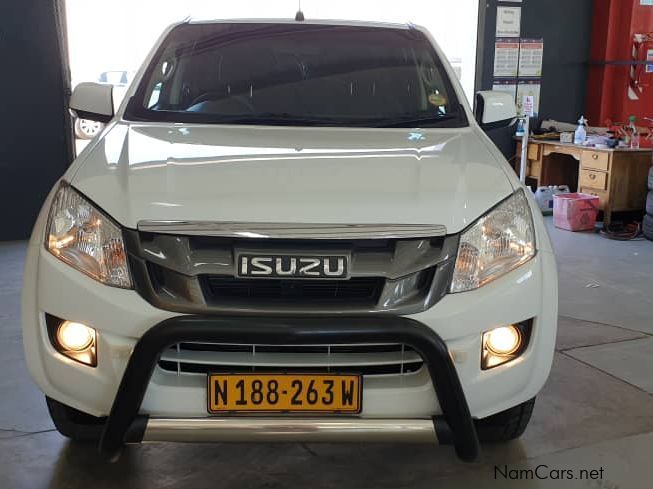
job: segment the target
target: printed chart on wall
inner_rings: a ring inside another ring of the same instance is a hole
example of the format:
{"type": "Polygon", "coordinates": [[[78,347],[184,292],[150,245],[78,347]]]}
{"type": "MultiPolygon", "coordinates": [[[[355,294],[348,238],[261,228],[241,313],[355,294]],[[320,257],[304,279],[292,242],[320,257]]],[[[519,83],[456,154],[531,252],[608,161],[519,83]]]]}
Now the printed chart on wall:
{"type": "Polygon", "coordinates": [[[544,44],[543,39],[524,39],[522,38],[520,42],[519,65],[519,77],[525,78],[532,77],[542,77],[543,56],[544,44]]]}
{"type": "Polygon", "coordinates": [[[492,90],[500,92],[509,93],[515,100],[517,92],[517,79],[494,79],[492,90]]]}
{"type": "Polygon", "coordinates": [[[541,81],[539,79],[535,80],[519,80],[517,87],[517,107],[518,115],[522,117],[527,115],[531,117],[536,117],[539,112],[541,85],[541,81]]]}
{"type": "Polygon", "coordinates": [[[520,46],[519,39],[513,38],[497,38],[495,44],[494,73],[494,77],[499,78],[503,77],[516,78],[518,73],[519,61],[519,52],[520,46]]]}

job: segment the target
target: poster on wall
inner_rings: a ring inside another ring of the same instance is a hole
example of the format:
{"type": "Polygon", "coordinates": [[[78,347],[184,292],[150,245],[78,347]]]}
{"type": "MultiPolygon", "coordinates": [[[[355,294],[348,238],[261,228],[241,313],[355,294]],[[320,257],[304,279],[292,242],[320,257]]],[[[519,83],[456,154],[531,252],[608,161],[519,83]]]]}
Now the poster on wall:
{"type": "Polygon", "coordinates": [[[517,92],[517,79],[494,79],[492,90],[500,92],[509,93],[515,100],[517,92]]]}
{"type": "Polygon", "coordinates": [[[543,39],[521,39],[520,43],[519,66],[519,77],[542,77],[543,56],[544,44],[543,39]]]}
{"type": "Polygon", "coordinates": [[[539,79],[537,80],[519,80],[517,87],[517,99],[516,99],[518,115],[522,117],[526,115],[533,117],[538,115],[540,103],[541,83],[539,79]]]}
{"type": "Polygon", "coordinates": [[[521,7],[497,7],[497,13],[496,36],[497,38],[508,37],[519,37],[521,34],[521,7]]]}
{"type": "Polygon", "coordinates": [[[519,59],[519,49],[520,45],[518,39],[506,38],[496,39],[495,46],[494,69],[494,77],[497,78],[505,77],[512,78],[516,78],[518,73],[519,59]]]}
{"type": "MultiPolygon", "coordinates": [[[[647,52],[647,61],[649,61],[653,62],[653,49],[648,49],[647,52]]],[[[653,73],[653,64],[647,64],[645,70],[646,73],[653,73]]]]}

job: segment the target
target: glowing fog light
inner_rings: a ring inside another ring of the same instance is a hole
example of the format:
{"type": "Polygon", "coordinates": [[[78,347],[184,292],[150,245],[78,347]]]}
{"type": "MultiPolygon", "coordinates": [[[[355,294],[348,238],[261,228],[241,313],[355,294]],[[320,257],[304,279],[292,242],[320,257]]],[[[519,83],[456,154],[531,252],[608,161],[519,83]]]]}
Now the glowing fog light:
{"type": "Polygon", "coordinates": [[[527,348],[531,337],[531,332],[532,320],[528,320],[517,324],[499,327],[485,332],[482,336],[481,367],[483,371],[505,364],[514,360],[521,356],[527,348]]]}
{"type": "Polygon", "coordinates": [[[497,355],[510,355],[517,351],[521,344],[521,335],[519,330],[514,326],[508,326],[504,327],[500,327],[485,333],[485,345],[491,352],[497,355]]]}
{"type": "Polygon", "coordinates": [[[60,345],[66,350],[76,352],[81,352],[90,348],[94,344],[95,338],[95,330],[81,323],[76,322],[64,321],[59,328],[57,332],[57,339],[60,345]]]}

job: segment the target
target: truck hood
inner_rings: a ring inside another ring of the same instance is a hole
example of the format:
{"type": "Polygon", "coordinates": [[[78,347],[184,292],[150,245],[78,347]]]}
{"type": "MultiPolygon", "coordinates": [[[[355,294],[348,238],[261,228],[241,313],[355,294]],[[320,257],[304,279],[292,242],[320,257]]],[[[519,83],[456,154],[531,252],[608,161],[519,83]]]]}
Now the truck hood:
{"type": "Polygon", "coordinates": [[[141,220],[217,221],[352,224],[437,224],[446,226],[448,233],[459,232],[512,192],[513,188],[503,168],[474,129],[394,129],[245,126],[207,126],[172,124],[132,124],[118,122],[80,156],[80,163],[70,180],[73,185],[125,227],[135,228],[141,220]]]}

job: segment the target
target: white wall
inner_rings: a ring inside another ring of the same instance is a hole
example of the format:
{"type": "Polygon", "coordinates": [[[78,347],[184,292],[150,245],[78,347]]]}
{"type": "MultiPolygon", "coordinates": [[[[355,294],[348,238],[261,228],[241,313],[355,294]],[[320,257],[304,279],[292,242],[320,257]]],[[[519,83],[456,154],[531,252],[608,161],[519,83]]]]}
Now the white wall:
{"type": "MultiPolygon", "coordinates": [[[[163,29],[169,24],[189,16],[197,18],[293,18],[298,6],[297,0],[251,0],[247,1],[181,0],[66,0],[71,70],[73,85],[82,81],[96,80],[100,72],[114,70],[136,71],[163,29]]],[[[461,80],[467,96],[471,101],[474,87],[478,6],[478,0],[302,0],[302,7],[306,18],[325,19],[372,20],[394,22],[413,22],[429,29],[450,59],[461,65],[461,80]]]]}

